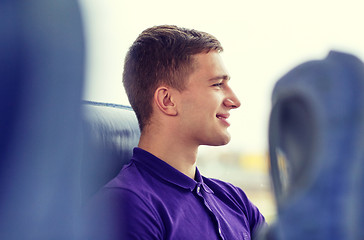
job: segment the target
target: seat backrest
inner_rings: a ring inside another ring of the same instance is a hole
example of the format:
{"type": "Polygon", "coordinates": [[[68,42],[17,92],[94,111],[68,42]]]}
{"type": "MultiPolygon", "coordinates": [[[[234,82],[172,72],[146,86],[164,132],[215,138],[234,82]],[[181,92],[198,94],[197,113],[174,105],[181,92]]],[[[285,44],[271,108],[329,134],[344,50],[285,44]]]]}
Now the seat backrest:
{"type": "Polygon", "coordinates": [[[307,239],[307,232],[311,239],[361,239],[364,235],[363,225],[364,208],[362,203],[364,198],[364,133],[364,66],[361,60],[352,55],[338,52],[330,52],[325,59],[306,62],[296,67],[281,78],[277,83],[273,91],[272,100],[273,105],[270,120],[269,140],[272,178],[278,206],[278,223],[274,229],[278,231],[281,236],[273,239],[307,239]]]}
{"type": "Polygon", "coordinates": [[[130,161],[133,148],[137,146],[140,135],[138,123],[134,111],[129,107],[121,105],[86,101],[83,104],[83,108],[84,154],[81,170],[81,179],[82,199],[86,200],[110,180],[117,175],[123,166],[130,161]]]}
{"type": "Polygon", "coordinates": [[[76,214],[79,207],[79,172],[81,149],[81,126],[80,103],[83,94],[85,48],[81,15],[77,0],[50,1],[46,0],[37,0],[30,3],[23,1],[1,0],[0,5],[0,168],[0,239],[12,240],[23,239],[51,239],[56,240],[73,239],[76,214]]]}

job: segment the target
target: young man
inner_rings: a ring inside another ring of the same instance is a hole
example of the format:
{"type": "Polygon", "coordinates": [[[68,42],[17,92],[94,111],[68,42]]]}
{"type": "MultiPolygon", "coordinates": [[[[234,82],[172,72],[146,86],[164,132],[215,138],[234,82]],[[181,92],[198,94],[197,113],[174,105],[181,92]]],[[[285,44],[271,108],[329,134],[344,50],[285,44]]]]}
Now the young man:
{"type": "MultiPolygon", "coordinates": [[[[195,165],[199,145],[225,145],[231,140],[227,129],[230,124],[228,120],[230,110],[240,107],[240,102],[229,86],[230,77],[219,54],[223,50],[218,40],[211,35],[203,32],[172,26],[157,26],[145,30],[135,41],[127,54],[124,69],[123,82],[131,104],[137,116],[141,131],[140,141],[129,164],[122,169],[118,176],[106,185],[96,196],[95,201],[109,207],[104,216],[112,216],[107,226],[114,236],[120,236],[126,239],[251,239],[259,227],[265,224],[264,218],[258,210],[248,199],[242,190],[228,183],[218,180],[202,177],[195,165]]],[[[102,233],[105,238],[109,233],[102,233]]]]}

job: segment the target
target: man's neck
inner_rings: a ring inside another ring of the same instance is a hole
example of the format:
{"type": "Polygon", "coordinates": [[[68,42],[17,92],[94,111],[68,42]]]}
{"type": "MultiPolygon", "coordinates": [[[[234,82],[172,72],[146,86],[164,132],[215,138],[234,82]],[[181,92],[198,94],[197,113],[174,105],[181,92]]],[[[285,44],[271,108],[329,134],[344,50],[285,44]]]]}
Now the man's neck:
{"type": "Polygon", "coordinates": [[[191,178],[194,179],[196,170],[196,163],[198,148],[198,146],[189,145],[185,143],[179,139],[175,137],[168,137],[160,135],[159,136],[154,134],[142,133],[139,143],[138,147],[149,152],[167,163],[179,171],[191,178]]]}

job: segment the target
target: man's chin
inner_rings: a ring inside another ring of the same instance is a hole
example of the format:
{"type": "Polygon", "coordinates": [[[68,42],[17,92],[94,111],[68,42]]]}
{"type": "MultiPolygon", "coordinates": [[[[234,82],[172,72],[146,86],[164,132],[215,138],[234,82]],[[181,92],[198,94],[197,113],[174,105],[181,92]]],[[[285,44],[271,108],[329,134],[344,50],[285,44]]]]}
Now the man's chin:
{"type": "Polygon", "coordinates": [[[230,134],[227,134],[227,135],[219,137],[220,138],[216,138],[212,141],[208,143],[202,145],[213,146],[222,146],[228,144],[230,142],[231,138],[230,134]]]}

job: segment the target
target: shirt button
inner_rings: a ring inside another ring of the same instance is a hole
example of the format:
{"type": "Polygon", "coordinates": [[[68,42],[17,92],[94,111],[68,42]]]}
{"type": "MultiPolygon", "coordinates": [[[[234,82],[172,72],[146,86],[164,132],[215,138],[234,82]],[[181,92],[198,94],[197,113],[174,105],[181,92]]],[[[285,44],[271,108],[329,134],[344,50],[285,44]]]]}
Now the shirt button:
{"type": "Polygon", "coordinates": [[[197,193],[200,193],[200,186],[197,186],[197,193]]]}
{"type": "Polygon", "coordinates": [[[223,238],[222,233],[220,226],[218,230],[219,232],[219,234],[222,240],[224,240],[224,236],[223,238]]]}

